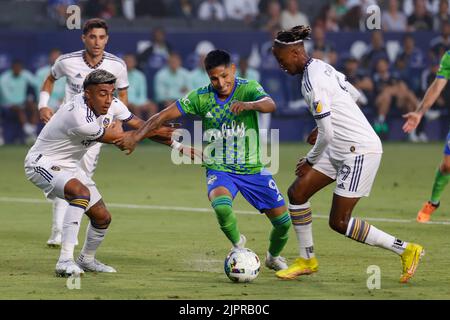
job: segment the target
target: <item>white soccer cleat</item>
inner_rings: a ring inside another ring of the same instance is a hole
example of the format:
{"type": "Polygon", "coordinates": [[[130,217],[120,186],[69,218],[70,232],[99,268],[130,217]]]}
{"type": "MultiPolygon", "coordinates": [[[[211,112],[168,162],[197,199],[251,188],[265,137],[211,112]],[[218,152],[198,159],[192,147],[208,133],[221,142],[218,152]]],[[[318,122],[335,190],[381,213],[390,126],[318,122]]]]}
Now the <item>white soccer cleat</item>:
{"type": "Polygon", "coordinates": [[[49,239],[47,242],[47,246],[51,248],[60,248],[61,246],[61,240],[59,239],[60,240],[54,239],[49,239]]]}
{"type": "Polygon", "coordinates": [[[89,272],[97,272],[112,273],[116,273],[117,271],[112,267],[102,263],[99,261],[95,259],[88,259],[90,260],[83,259],[83,255],[80,255],[77,260],[77,263],[84,271],[89,272]]]}
{"type": "Polygon", "coordinates": [[[266,256],[265,263],[265,264],[267,268],[277,271],[282,270],[284,270],[288,268],[288,266],[284,257],[280,256],[276,257],[272,257],[270,253],[268,251],[266,256]]]}
{"type": "Polygon", "coordinates": [[[75,263],[73,259],[71,259],[69,260],[58,261],[56,265],[55,270],[56,275],[62,277],[75,276],[79,276],[85,272],[75,263]]]}
{"type": "Polygon", "coordinates": [[[240,239],[238,243],[232,245],[234,246],[231,249],[231,250],[236,249],[244,249],[245,247],[246,241],[247,241],[246,237],[242,234],[240,235],[240,239]]]}

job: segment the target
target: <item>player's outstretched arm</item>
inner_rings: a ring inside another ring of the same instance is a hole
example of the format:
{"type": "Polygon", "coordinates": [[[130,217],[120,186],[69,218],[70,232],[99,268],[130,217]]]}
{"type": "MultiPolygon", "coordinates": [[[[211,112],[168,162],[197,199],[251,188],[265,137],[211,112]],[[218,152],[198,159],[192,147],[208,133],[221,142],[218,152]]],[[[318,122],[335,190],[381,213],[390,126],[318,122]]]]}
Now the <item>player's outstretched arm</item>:
{"type": "Polygon", "coordinates": [[[40,93],[38,105],[39,111],[40,120],[45,123],[47,123],[53,115],[53,113],[52,109],[48,107],[48,103],[50,98],[50,96],[53,90],[54,84],[56,80],[50,73],[44,82],[40,93]]]}
{"type": "Polygon", "coordinates": [[[438,98],[440,94],[446,85],[449,80],[442,78],[436,78],[427,90],[423,99],[419,105],[416,111],[407,113],[403,116],[406,120],[402,128],[404,132],[408,133],[412,131],[417,127],[421,120],[423,116],[432,106],[438,98]]]}
{"type": "Polygon", "coordinates": [[[235,114],[239,114],[244,111],[254,110],[263,113],[271,113],[275,111],[276,109],[276,105],[274,101],[269,97],[265,97],[261,99],[256,101],[246,102],[239,101],[233,102],[230,108],[231,112],[235,114]]]}
{"type": "Polygon", "coordinates": [[[114,142],[117,146],[123,150],[128,150],[129,155],[135,148],[137,143],[145,138],[150,138],[156,136],[166,132],[161,132],[161,130],[165,131],[169,130],[167,127],[161,128],[165,122],[175,119],[181,116],[181,112],[177,109],[176,103],[173,103],[160,112],[156,114],[146,121],[140,128],[135,131],[131,131],[118,138],[114,142]]]}

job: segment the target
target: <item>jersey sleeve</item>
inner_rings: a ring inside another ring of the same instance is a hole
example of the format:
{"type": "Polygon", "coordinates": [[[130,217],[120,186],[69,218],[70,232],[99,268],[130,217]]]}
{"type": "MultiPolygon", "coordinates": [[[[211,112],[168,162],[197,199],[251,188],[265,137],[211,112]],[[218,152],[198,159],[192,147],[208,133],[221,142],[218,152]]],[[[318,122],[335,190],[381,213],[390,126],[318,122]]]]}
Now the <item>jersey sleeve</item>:
{"type": "Polygon", "coordinates": [[[119,99],[115,98],[113,102],[114,103],[113,108],[113,114],[114,118],[124,122],[126,122],[132,119],[133,115],[125,105],[119,99]]]}
{"type": "Polygon", "coordinates": [[[99,126],[97,122],[93,121],[92,122],[88,122],[81,125],[72,129],[71,132],[76,135],[79,136],[84,139],[91,141],[99,140],[104,134],[105,132],[103,127],[99,126]]]}
{"type": "Polygon", "coordinates": [[[53,78],[58,79],[64,76],[65,75],[64,70],[64,63],[60,56],[51,68],[51,76],[52,74],[53,78]]]}
{"type": "Polygon", "coordinates": [[[176,103],[177,107],[182,114],[185,115],[185,114],[200,115],[200,106],[199,101],[200,101],[199,97],[198,90],[196,89],[187,94],[186,96],[182,98],[177,100],[176,103]]]}
{"type": "Polygon", "coordinates": [[[308,77],[305,80],[305,90],[306,94],[305,99],[309,105],[310,110],[316,122],[318,129],[318,134],[315,145],[313,147],[308,153],[306,157],[310,163],[314,164],[319,160],[325,149],[333,138],[333,129],[331,121],[331,109],[328,89],[323,85],[326,83],[317,79],[312,83],[308,77]]]}
{"type": "Polygon", "coordinates": [[[436,78],[445,79],[447,80],[450,79],[450,55],[449,53],[445,53],[441,59],[439,69],[436,75],[436,78]]]}
{"type": "Polygon", "coordinates": [[[123,90],[128,88],[129,87],[128,74],[126,67],[121,65],[121,69],[117,77],[116,86],[118,90],[123,90]]]}
{"type": "Polygon", "coordinates": [[[257,101],[265,97],[269,97],[269,95],[259,83],[255,80],[250,80],[247,85],[246,95],[247,101],[257,101]]]}

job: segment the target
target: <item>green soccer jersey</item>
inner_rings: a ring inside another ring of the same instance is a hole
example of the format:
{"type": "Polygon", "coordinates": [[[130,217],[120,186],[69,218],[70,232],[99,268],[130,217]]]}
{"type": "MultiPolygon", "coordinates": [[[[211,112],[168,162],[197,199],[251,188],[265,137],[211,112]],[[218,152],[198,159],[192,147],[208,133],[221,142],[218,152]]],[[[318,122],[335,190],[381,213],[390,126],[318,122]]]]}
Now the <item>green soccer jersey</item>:
{"type": "Polygon", "coordinates": [[[450,79],[450,51],[447,51],[442,57],[440,63],[440,67],[435,78],[450,79]]]}
{"type": "Polygon", "coordinates": [[[237,115],[230,111],[231,104],[236,101],[249,102],[258,100],[268,95],[258,81],[236,78],[233,90],[229,97],[223,101],[219,99],[216,92],[211,85],[206,86],[192,91],[182,99],[177,100],[176,104],[181,113],[200,116],[202,120],[203,132],[203,140],[209,145],[203,150],[207,158],[203,164],[206,168],[215,170],[240,174],[252,174],[259,173],[263,168],[260,155],[258,116],[256,111],[244,111],[237,115]]]}

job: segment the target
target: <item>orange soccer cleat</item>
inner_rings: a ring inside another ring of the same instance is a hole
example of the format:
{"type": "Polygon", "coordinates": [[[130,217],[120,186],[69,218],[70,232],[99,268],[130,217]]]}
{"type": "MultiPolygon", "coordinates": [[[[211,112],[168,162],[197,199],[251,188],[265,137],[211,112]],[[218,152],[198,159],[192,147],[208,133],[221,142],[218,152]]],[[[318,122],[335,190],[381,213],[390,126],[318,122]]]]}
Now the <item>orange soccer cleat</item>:
{"type": "Polygon", "coordinates": [[[439,204],[435,205],[433,204],[429,201],[427,201],[418,213],[417,218],[417,222],[424,223],[428,222],[430,220],[431,216],[431,215],[439,206],[439,204]]]}

